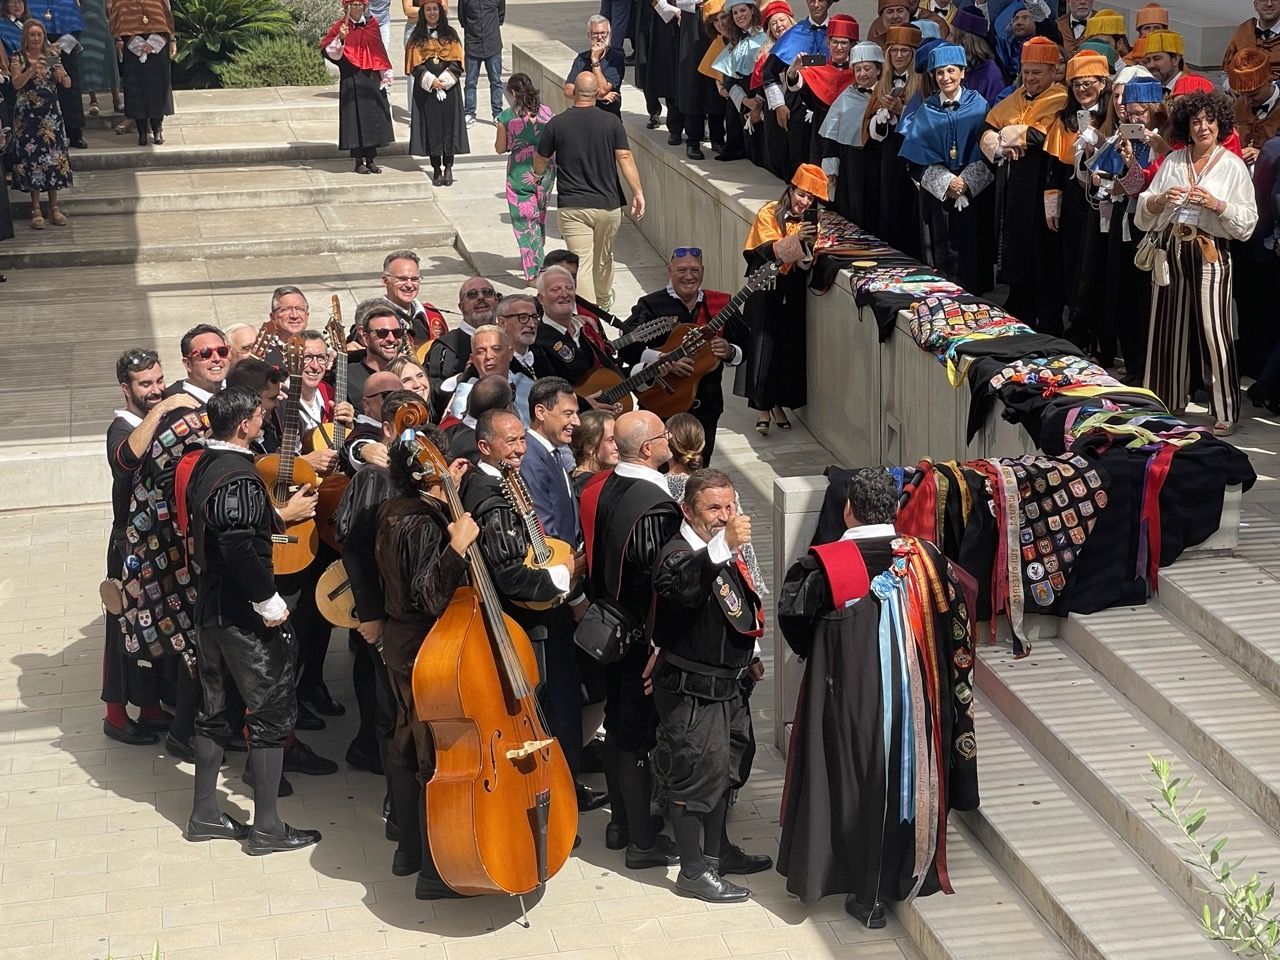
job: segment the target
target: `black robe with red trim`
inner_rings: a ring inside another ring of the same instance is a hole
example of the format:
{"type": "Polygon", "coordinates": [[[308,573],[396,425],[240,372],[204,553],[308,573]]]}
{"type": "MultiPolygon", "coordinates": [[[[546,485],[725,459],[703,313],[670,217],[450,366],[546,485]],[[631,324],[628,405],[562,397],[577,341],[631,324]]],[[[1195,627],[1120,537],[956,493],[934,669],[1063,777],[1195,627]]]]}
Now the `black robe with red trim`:
{"type": "MultiPolygon", "coordinates": [[[[777,622],[790,647],[806,661],[789,748],[782,806],[778,871],[787,877],[787,890],[809,903],[831,894],[853,894],[862,905],[906,899],[917,886],[914,870],[918,832],[928,824],[904,821],[900,811],[902,726],[905,714],[898,686],[903,667],[895,647],[889,675],[893,678],[892,729],[887,754],[884,746],[879,629],[881,603],[867,586],[892,565],[894,538],[874,538],[816,548],[837,551],[822,561],[812,551],[790,567],[779,597],[777,622]]],[[[920,552],[916,558],[933,571],[934,585],[921,584],[921,595],[932,598],[920,621],[932,625],[933,657],[917,659],[922,672],[936,671],[938,697],[925,694],[934,710],[927,728],[938,764],[938,837],[916,896],[951,890],[946,871],[945,821],[947,810],[978,807],[976,751],[972,713],[973,651],[966,604],[957,574],[931,543],[907,539],[920,552]]]]}

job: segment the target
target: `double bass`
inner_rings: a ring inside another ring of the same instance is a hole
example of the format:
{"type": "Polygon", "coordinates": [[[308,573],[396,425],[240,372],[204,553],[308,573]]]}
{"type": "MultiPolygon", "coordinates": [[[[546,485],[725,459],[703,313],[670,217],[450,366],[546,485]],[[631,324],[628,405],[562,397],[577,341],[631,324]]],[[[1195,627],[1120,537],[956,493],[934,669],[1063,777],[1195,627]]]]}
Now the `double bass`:
{"type": "MultiPolygon", "coordinates": [[[[424,641],[413,666],[412,685],[416,714],[430,729],[436,749],[436,770],[426,787],[426,824],[433,860],[442,878],[455,891],[473,895],[499,893],[521,895],[537,888],[560,870],[571,853],[577,831],[578,815],[575,785],[559,743],[547,732],[535,694],[539,668],[528,636],[504,611],[477,544],[466,551],[471,583],[458,589],[424,641]]],[[[423,437],[415,436],[415,459],[423,488],[442,485],[449,514],[455,522],[465,513],[446,461],[437,448],[423,437]]],[[[396,434],[427,423],[428,413],[422,404],[409,404],[396,414],[396,434]]]]}

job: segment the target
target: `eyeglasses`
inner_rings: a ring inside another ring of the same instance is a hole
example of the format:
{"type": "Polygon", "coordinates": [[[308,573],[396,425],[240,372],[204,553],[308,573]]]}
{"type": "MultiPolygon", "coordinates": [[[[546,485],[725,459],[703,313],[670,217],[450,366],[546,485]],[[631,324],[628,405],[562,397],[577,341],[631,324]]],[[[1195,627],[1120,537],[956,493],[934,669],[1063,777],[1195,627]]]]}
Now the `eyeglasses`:
{"type": "Polygon", "coordinates": [[[229,356],[230,348],[226,344],[216,347],[207,347],[191,351],[187,356],[188,359],[198,359],[208,361],[214,356],[224,359],[229,356]]]}
{"type": "Polygon", "coordinates": [[[396,389],[390,389],[365,395],[364,399],[367,400],[375,400],[373,399],[381,400],[391,393],[399,392],[396,389]]]}
{"type": "Polygon", "coordinates": [[[589,37],[593,39],[608,39],[612,34],[608,31],[603,32],[590,32],[589,37]]]}
{"type": "Polygon", "coordinates": [[[704,254],[700,247],[678,247],[673,250],[671,258],[676,259],[687,257],[693,257],[701,259],[704,254]]]}
{"type": "Polygon", "coordinates": [[[491,287],[485,287],[483,288],[474,288],[466,291],[463,295],[466,300],[473,300],[482,297],[492,300],[496,295],[496,291],[491,287]]]}
{"type": "Polygon", "coordinates": [[[126,354],[125,363],[128,370],[136,372],[148,369],[160,362],[158,354],[153,350],[137,349],[126,354]]]}
{"type": "Polygon", "coordinates": [[[669,439],[669,431],[664,431],[664,432],[656,436],[648,438],[645,442],[652,442],[661,439],[669,439]]]}
{"type": "Polygon", "coordinates": [[[309,315],[309,307],[305,306],[291,306],[279,306],[274,309],[272,313],[279,314],[296,314],[309,315]]]}
{"type": "Polygon", "coordinates": [[[513,320],[523,325],[535,324],[538,318],[536,313],[524,313],[508,313],[500,319],[513,320]]]}
{"type": "Polygon", "coordinates": [[[390,338],[398,340],[404,337],[406,331],[401,327],[395,327],[393,328],[369,328],[368,333],[376,338],[390,338]]]}
{"type": "Polygon", "coordinates": [[[1103,82],[1100,78],[1088,77],[1090,78],[1078,78],[1071,81],[1071,87],[1075,89],[1088,88],[1103,82]]]}
{"type": "Polygon", "coordinates": [[[406,276],[386,274],[385,276],[397,282],[411,284],[415,285],[420,284],[420,276],[406,276]]]}
{"type": "Polygon", "coordinates": [[[328,357],[327,354],[303,354],[302,361],[304,366],[323,366],[327,364],[328,357]]]}

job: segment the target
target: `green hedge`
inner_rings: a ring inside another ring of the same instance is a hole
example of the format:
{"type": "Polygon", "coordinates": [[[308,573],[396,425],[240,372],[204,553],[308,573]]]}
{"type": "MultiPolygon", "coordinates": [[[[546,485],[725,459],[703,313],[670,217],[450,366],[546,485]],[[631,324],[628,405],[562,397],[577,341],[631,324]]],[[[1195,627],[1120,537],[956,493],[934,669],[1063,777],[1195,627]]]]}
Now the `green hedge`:
{"type": "Polygon", "coordinates": [[[270,86],[311,86],[326,85],[333,82],[317,44],[308,42],[296,36],[279,36],[251,42],[236,52],[228,63],[217,66],[216,72],[223,86],[230,88],[252,88],[270,86]]]}
{"type": "Polygon", "coordinates": [[[293,33],[294,15],[276,0],[171,0],[178,39],[178,53],[174,67],[174,86],[190,88],[215,87],[219,85],[219,68],[229,63],[239,50],[268,38],[293,33]]]}

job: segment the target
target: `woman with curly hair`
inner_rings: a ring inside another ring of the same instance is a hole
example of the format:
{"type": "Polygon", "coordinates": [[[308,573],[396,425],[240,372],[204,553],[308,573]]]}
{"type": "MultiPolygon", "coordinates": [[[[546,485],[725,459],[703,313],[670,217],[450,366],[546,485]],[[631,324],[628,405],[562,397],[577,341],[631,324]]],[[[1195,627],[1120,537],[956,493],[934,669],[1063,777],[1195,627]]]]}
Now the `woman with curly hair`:
{"type": "Polygon", "coordinates": [[[1258,216],[1250,174],[1244,162],[1221,145],[1234,129],[1233,109],[1227,98],[1217,92],[1192,94],[1175,100],[1172,107],[1172,138],[1187,145],[1170,152],[1136,206],[1135,223],[1145,231],[1172,227],[1167,246],[1170,281],[1162,287],[1153,271],[1153,300],[1145,382],[1174,412],[1181,412],[1187,404],[1193,344],[1200,359],[1216,436],[1233,434],[1239,417],[1239,381],[1231,329],[1231,239],[1245,241],[1253,232],[1258,216]]]}
{"type": "Polygon", "coordinates": [[[545,244],[545,224],[549,199],[555,183],[555,168],[551,165],[540,179],[533,173],[533,156],[543,130],[553,115],[551,109],[540,101],[539,93],[526,73],[514,73],[509,77],[505,93],[510,105],[496,117],[495,151],[508,154],[506,193],[512,228],[520,253],[522,271],[525,280],[533,281],[541,270],[545,244]]]}

